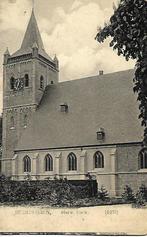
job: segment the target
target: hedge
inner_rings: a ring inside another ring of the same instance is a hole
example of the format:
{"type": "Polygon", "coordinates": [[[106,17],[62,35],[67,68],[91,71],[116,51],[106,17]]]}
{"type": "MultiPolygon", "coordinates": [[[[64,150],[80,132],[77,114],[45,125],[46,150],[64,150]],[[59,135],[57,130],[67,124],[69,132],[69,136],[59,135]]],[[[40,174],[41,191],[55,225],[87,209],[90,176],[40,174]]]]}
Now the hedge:
{"type": "Polygon", "coordinates": [[[35,181],[31,180],[19,181],[13,181],[8,179],[4,177],[0,177],[0,203],[10,202],[17,203],[24,203],[32,201],[39,202],[48,203],[52,205],[72,205],[72,204],[76,199],[81,198],[87,198],[98,195],[97,194],[97,184],[95,180],[72,181],[62,180],[53,180],[35,181]]]}

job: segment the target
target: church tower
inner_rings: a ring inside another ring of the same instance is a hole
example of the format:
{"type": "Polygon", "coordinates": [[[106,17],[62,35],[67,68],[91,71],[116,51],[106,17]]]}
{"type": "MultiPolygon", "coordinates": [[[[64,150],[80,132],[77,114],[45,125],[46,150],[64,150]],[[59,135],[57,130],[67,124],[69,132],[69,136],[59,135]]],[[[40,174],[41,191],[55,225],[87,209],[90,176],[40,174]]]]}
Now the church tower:
{"type": "Polygon", "coordinates": [[[40,103],[42,97],[44,93],[46,86],[49,85],[58,83],[59,65],[57,57],[51,59],[45,51],[39,30],[37,24],[33,9],[24,37],[23,41],[19,50],[14,53],[15,54],[10,55],[8,48],[4,54],[3,73],[3,139],[2,143],[3,147],[2,164],[2,173],[10,177],[12,173],[12,162],[14,154],[14,150],[16,145],[22,134],[26,128],[32,115],[36,110],[40,103]]]}

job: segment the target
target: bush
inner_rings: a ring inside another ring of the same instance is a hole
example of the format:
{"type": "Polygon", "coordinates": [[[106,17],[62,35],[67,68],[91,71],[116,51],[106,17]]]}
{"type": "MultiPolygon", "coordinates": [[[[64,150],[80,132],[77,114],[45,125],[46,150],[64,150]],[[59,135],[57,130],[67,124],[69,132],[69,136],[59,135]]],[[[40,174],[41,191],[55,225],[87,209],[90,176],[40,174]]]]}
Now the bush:
{"type": "Polygon", "coordinates": [[[8,178],[3,175],[1,176],[0,177],[0,202],[6,202],[10,201],[12,195],[13,198],[13,192],[11,188],[10,182],[10,178],[8,178]]]}
{"type": "Polygon", "coordinates": [[[130,188],[127,184],[124,189],[124,191],[122,195],[122,199],[126,202],[128,203],[136,201],[135,200],[135,196],[132,189],[131,190],[131,186],[130,188]]]}
{"type": "Polygon", "coordinates": [[[59,197],[56,191],[54,190],[50,195],[49,200],[49,204],[51,204],[51,206],[58,206],[59,204],[59,197]]]}
{"type": "Polygon", "coordinates": [[[91,194],[92,196],[91,187],[93,187],[89,181],[86,185],[82,185],[86,183],[79,182],[75,182],[75,185],[70,183],[68,180],[60,180],[55,178],[54,180],[49,180],[49,179],[42,181],[36,180],[38,181],[33,181],[31,177],[32,176],[26,175],[26,179],[23,181],[13,181],[9,179],[4,176],[0,176],[0,202],[3,203],[7,203],[11,202],[15,204],[16,203],[40,202],[55,206],[55,205],[62,206],[72,206],[75,201],[79,198],[84,198],[89,197],[91,194]]]}
{"type": "Polygon", "coordinates": [[[90,190],[90,186],[88,184],[83,186],[81,185],[77,186],[70,184],[69,183],[71,191],[71,192],[75,194],[73,195],[77,198],[84,198],[92,196],[89,194],[91,193],[90,190]]]}
{"type": "Polygon", "coordinates": [[[50,205],[55,206],[71,206],[75,197],[74,193],[71,190],[71,189],[70,185],[66,182],[62,180],[59,180],[56,184],[56,186],[51,188],[51,193],[48,200],[46,200],[50,205]]]}
{"type": "Polygon", "coordinates": [[[143,184],[139,187],[139,191],[137,192],[141,193],[144,200],[147,201],[147,187],[143,184]]]}
{"type": "Polygon", "coordinates": [[[145,201],[144,196],[142,192],[138,191],[136,194],[135,201],[135,207],[138,207],[145,206],[145,201]]]}
{"type": "Polygon", "coordinates": [[[136,193],[134,205],[136,207],[140,207],[145,206],[145,202],[147,201],[147,190],[146,186],[142,184],[139,188],[138,192],[136,193]]]}
{"type": "Polygon", "coordinates": [[[102,200],[103,201],[108,201],[109,200],[109,196],[108,192],[103,185],[102,185],[100,189],[99,191],[98,189],[98,198],[102,200]]]}

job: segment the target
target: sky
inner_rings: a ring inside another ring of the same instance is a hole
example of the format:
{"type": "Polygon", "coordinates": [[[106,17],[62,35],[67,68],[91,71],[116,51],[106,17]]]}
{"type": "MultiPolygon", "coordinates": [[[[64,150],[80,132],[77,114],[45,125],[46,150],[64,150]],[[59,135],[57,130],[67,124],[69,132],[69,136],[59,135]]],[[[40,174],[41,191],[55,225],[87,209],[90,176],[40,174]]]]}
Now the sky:
{"type": "MultiPolygon", "coordinates": [[[[109,46],[110,39],[106,40],[103,44],[100,44],[94,39],[97,32],[98,27],[103,27],[106,21],[107,23],[110,17],[113,13],[113,3],[118,4],[118,0],[35,0],[34,8],[36,17],[44,44],[47,53],[52,57],[56,54],[59,60],[60,68],[60,81],[71,80],[98,74],[99,70],[103,70],[106,73],[128,69],[134,67],[135,62],[131,60],[127,63],[124,58],[117,55],[109,46]]],[[[0,0],[0,113],[2,110],[2,85],[3,81],[2,72],[3,55],[7,47],[8,47],[11,54],[20,48],[23,38],[31,13],[33,0],[0,0]]]]}

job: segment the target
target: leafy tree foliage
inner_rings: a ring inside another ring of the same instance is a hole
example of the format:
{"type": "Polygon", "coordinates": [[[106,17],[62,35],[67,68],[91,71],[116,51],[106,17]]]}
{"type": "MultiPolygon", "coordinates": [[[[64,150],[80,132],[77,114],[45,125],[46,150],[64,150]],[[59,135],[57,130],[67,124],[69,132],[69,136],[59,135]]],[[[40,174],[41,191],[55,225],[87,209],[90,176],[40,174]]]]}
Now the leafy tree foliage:
{"type": "Polygon", "coordinates": [[[112,39],[110,43],[110,47],[117,51],[117,55],[123,55],[127,61],[131,58],[136,60],[136,64],[135,75],[133,80],[134,82],[134,92],[138,92],[138,101],[140,102],[139,106],[140,112],[139,117],[141,120],[141,125],[145,127],[144,132],[144,136],[143,145],[147,147],[147,0],[120,0],[118,7],[114,7],[114,14],[112,15],[108,24],[105,24],[104,29],[100,28],[95,38],[99,43],[104,42],[104,40],[110,36],[112,39]]]}

